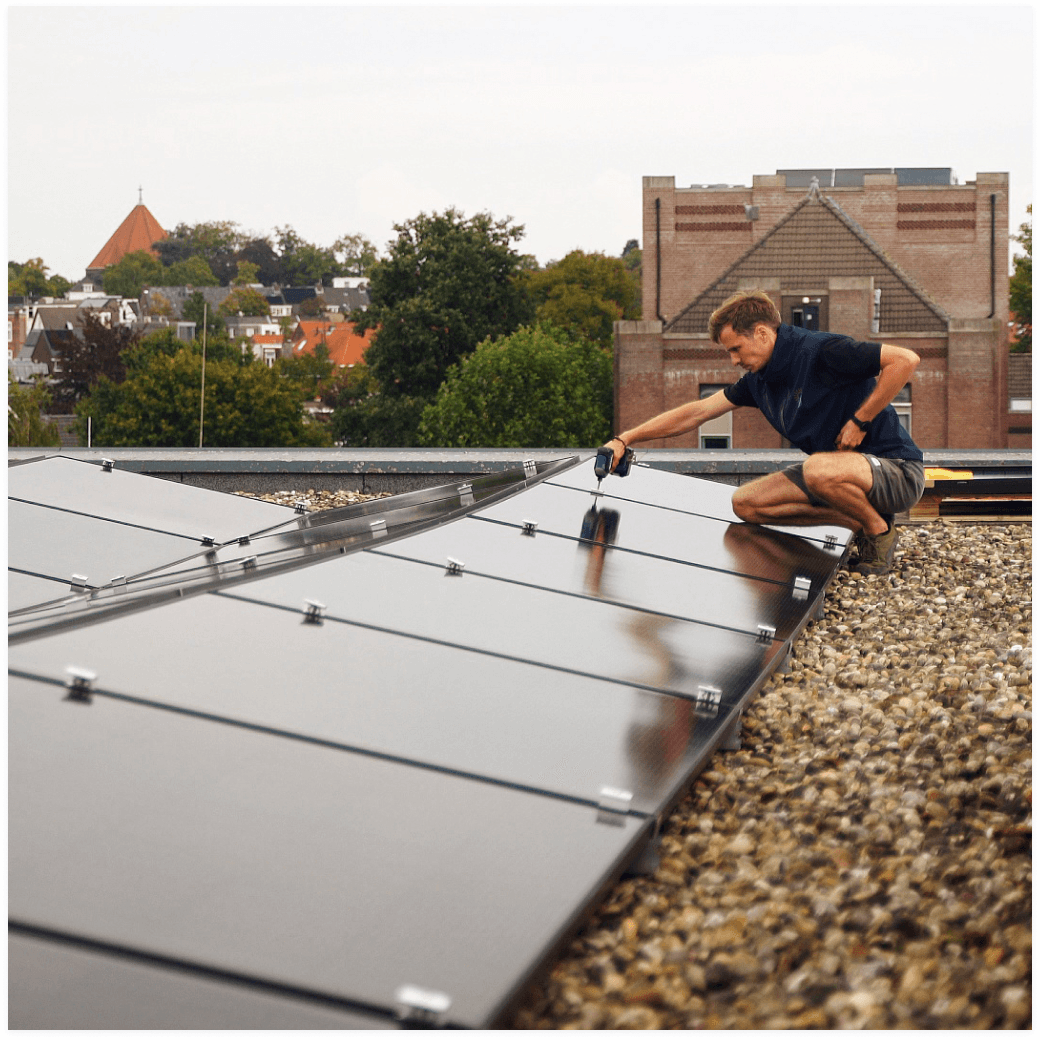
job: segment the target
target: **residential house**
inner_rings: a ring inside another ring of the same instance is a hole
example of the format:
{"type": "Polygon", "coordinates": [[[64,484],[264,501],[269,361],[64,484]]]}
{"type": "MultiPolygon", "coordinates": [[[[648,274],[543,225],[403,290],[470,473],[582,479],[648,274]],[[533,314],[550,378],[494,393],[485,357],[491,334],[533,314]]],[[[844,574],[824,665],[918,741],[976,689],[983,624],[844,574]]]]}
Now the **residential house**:
{"type": "MultiPolygon", "coordinates": [[[[368,330],[363,335],[356,333],[354,323],[343,320],[335,321],[316,321],[300,320],[292,340],[292,356],[313,355],[320,344],[328,348],[330,361],[339,369],[348,369],[361,362],[376,330],[368,330]]],[[[318,401],[305,402],[305,408],[310,415],[321,416],[331,414],[331,409],[325,407],[318,401]]]]}
{"type": "Polygon", "coordinates": [[[349,368],[362,361],[366,350],[370,345],[375,330],[368,330],[363,335],[355,333],[355,323],[344,321],[339,322],[301,320],[292,339],[292,355],[296,357],[306,354],[313,355],[318,345],[323,344],[328,348],[330,360],[339,368],[349,368]]]}

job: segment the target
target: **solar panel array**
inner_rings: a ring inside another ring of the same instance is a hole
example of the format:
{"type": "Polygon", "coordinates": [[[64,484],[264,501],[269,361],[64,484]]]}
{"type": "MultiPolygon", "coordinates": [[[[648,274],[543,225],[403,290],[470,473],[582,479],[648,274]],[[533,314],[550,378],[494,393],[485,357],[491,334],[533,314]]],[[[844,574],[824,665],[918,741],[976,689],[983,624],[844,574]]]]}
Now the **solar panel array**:
{"type": "Polygon", "coordinates": [[[820,605],[849,535],[838,529],[773,530],[738,523],[726,486],[640,467],[598,485],[589,459],[573,458],[319,514],[203,490],[57,456],[9,468],[9,1004],[11,1028],[387,1028],[414,1023],[481,1028],[501,1024],[531,979],[615,879],[648,845],[660,820],[720,744],[734,736],[744,704],[783,660],[792,639],[820,605]]]}

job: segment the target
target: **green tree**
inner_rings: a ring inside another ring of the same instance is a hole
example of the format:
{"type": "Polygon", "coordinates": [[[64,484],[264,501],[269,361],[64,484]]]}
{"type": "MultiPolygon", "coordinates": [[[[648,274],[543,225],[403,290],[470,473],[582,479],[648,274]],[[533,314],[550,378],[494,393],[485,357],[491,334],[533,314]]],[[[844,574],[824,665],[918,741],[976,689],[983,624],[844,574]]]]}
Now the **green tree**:
{"type": "Polygon", "coordinates": [[[193,257],[200,257],[205,261],[220,285],[229,285],[236,272],[237,266],[236,255],[246,241],[236,222],[228,221],[215,221],[189,225],[181,223],[164,239],[153,246],[163,264],[169,267],[193,257]]]}
{"type": "Polygon", "coordinates": [[[533,318],[533,307],[520,275],[526,261],[512,247],[523,235],[523,227],[484,213],[468,218],[452,207],[441,214],[421,215],[395,227],[397,238],[389,247],[389,255],[373,267],[370,278],[370,308],[357,315],[357,332],[378,329],[365,358],[385,395],[430,399],[436,392],[449,368],[486,338],[506,335],[533,318]]]}
{"type": "Polygon", "coordinates": [[[638,318],[641,312],[640,289],[622,260],[599,253],[588,254],[576,249],[561,260],[528,275],[528,285],[537,308],[537,319],[572,331],[588,338],[607,349],[612,348],[614,321],[638,318]]]}
{"type": "Polygon", "coordinates": [[[203,293],[196,291],[189,296],[181,308],[181,312],[185,321],[194,322],[196,327],[196,337],[201,339],[204,323],[207,331],[207,336],[226,335],[226,327],[220,315],[216,313],[213,307],[207,307],[203,293]]]}
{"type": "MultiPolygon", "coordinates": [[[[188,343],[178,337],[174,329],[167,327],[155,331],[144,337],[121,355],[128,377],[148,367],[159,353],[171,358],[185,349],[202,358],[202,341],[199,337],[188,343]]],[[[207,363],[211,361],[226,361],[241,365],[253,364],[255,360],[252,350],[244,352],[231,341],[222,329],[207,337],[206,350],[207,363]]]]}
{"type": "MultiPolygon", "coordinates": [[[[199,443],[202,359],[194,349],[184,349],[171,356],[159,351],[119,385],[102,378],[94,392],[77,406],[77,430],[83,438],[88,416],[93,421],[93,443],[104,446],[196,447],[199,443]]],[[[328,445],[330,441],[324,428],[306,421],[299,388],[265,365],[237,365],[234,361],[206,361],[203,445],[214,447],[295,447],[328,445]]]]}
{"type": "Polygon", "coordinates": [[[375,245],[363,235],[356,233],[343,236],[333,244],[332,249],[335,255],[344,257],[341,262],[344,275],[359,277],[368,276],[378,259],[378,251],[375,245]]]}
{"type": "Polygon", "coordinates": [[[56,411],[62,414],[71,412],[75,404],[103,377],[115,383],[119,383],[127,376],[122,354],[135,345],[139,335],[125,326],[109,327],[97,314],[87,313],[80,334],[68,336],[63,349],[60,373],[54,384],[53,393],[56,411]]]}
{"type": "Polygon", "coordinates": [[[246,316],[265,316],[270,314],[270,307],[265,297],[256,290],[248,286],[239,286],[234,288],[221,304],[218,309],[218,313],[223,317],[229,317],[239,314],[246,316]]]}
{"type": "Polygon", "coordinates": [[[309,286],[327,282],[342,273],[342,268],[332,249],[323,248],[303,240],[290,225],[275,229],[280,262],[282,283],[289,286],[309,286]]]}
{"type": "Polygon", "coordinates": [[[8,261],[8,295],[37,298],[44,297],[62,298],[73,284],[60,275],[47,276],[48,267],[41,258],[32,258],[23,264],[12,261],[8,261]]]}
{"type": "Polygon", "coordinates": [[[428,403],[425,398],[414,398],[401,395],[390,397],[383,395],[368,365],[360,363],[350,368],[340,370],[322,387],[321,402],[333,410],[329,425],[335,444],[356,447],[410,447],[418,445],[418,427],[422,412],[428,403]]]}
{"type": "Polygon", "coordinates": [[[207,262],[203,257],[196,255],[175,263],[166,269],[164,284],[172,286],[216,286],[220,284],[207,262]]]}
{"type": "MultiPolygon", "coordinates": [[[[1025,255],[1016,255],[1009,288],[1010,293],[1009,304],[1014,323],[1017,342],[1011,349],[1016,352],[1031,352],[1031,291],[1032,287],[1031,268],[1031,219],[1020,225],[1019,234],[1013,237],[1025,248],[1025,255]]],[[[1027,209],[1031,215],[1032,205],[1027,209]]]]}
{"type": "Polygon", "coordinates": [[[236,286],[245,286],[256,284],[259,274],[260,268],[258,264],[245,259],[239,258],[237,261],[237,273],[233,283],[236,286]]]}
{"type": "Polygon", "coordinates": [[[584,338],[575,338],[567,331],[542,322],[537,327],[525,327],[508,336],[486,341],[450,370],[433,403],[424,410],[420,424],[420,443],[427,446],[458,447],[569,447],[601,444],[610,436],[612,409],[612,360],[610,354],[584,338]]]}
{"type": "Polygon", "coordinates": [[[55,423],[45,421],[43,415],[50,403],[51,396],[41,376],[28,388],[21,386],[9,371],[8,382],[8,447],[60,447],[60,437],[55,423]]]}
{"type": "Polygon", "coordinates": [[[117,263],[107,268],[102,275],[102,284],[105,294],[131,299],[139,298],[143,289],[147,287],[161,286],[166,284],[166,271],[161,262],[146,251],[140,250],[126,255],[117,263]]]}
{"type": "Polygon", "coordinates": [[[336,366],[330,359],[329,349],[326,343],[319,342],[312,353],[303,353],[297,356],[277,359],[274,365],[275,370],[291,382],[298,385],[305,400],[319,399],[336,366]]]}

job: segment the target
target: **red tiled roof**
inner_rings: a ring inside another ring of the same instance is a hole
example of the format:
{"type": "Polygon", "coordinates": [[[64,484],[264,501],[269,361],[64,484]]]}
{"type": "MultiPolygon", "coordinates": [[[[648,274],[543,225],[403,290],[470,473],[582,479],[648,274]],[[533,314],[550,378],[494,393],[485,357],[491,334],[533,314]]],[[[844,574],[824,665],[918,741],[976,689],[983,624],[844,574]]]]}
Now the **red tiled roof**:
{"type": "Polygon", "coordinates": [[[124,220],[86,270],[102,269],[119,262],[123,257],[130,253],[143,250],[155,255],[152,245],[168,236],[155,218],[143,204],[138,204],[124,220]]]}
{"type": "Polygon", "coordinates": [[[339,367],[343,367],[361,362],[374,334],[375,330],[369,330],[363,335],[355,334],[353,322],[341,322],[301,321],[295,339],[293,355],[313,354],[317,344],[323,342],[328,346],[330,360],[339,367]]]}

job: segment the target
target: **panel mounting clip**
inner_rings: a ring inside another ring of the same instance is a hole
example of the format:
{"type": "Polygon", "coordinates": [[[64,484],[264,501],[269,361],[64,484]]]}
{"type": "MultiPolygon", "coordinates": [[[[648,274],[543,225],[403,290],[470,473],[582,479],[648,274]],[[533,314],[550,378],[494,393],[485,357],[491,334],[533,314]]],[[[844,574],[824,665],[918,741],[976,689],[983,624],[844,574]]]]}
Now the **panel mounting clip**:
{"type": "Polygon", "coordinates": [[[91,694],[98,675],[90,670],[75,666],[70,666],[65,669],[67,676],[66,686],[68,690],[67,699],[84,703],[91,703],[91,694]]]}
{"type": "Polygon", "coordinates": [[[248,570],[257,568],[257,558],[255,555],[243,559],[242,562],[243,569],[248,570]]]}
{"type": "Polygon", "coordinates": [[[720,688],[710,685],[702,684],[697,686],[697,692],[694,702],[694,709],[697,714],[709,717],[714,717],[718,715],[722,697],[722,692],[720,688]]]}
{"type": "Polygon", "coordinates": [[[757,642],[763,644],[771,643],[775,639],[776,631],[776,627],[764,624],[758,624],[758,631],[757,642]]]}
{"type": "Polygon", "coordinates": [[[801,601],[807,600],[811,586],[811,578],[804,576],[796,576],[793,585],[793,599],[801,601]]]}
{"type": "Polygon", "coordinates": [[[827,550],[833,551],[837,546],[837,536],[833,534],[828,534],[825,538],[824,545],[827,550]]]}
{"type": "Polygon", "coordinates": [[[215,547],[215,541],[214,537],[210,536],[203,536],[201,540],[202,546],[207,547],[215,547]]]}
{"type": "Polygon", "coordinates": [[[529,479],[537,475],[537,469],[535,461],[529,459],[523,461],[523,468],[525,477],[529,479]]]}
{"type": "Polygon", "coordinates": [[[308,511],[309,501],[305,499],[301,499],[294,502],[294,512],[297,514],[304,514],[308,511]]]}
{"type": "Polygon", "coordinates": [[[460,575],[465,567],[465,563],[452,557],[447,557],[446,574],[451,575],[460,575]]]}
{"type": "Polygon", "coordinates": [[[71,578],[70,591],[76,593],[86,592],[88,587],[88,577],[78,574],[73,574],[71,578]]]}
{"type": "Polygon", "coordinates": [[[537,530],[538,524],[537,522],[526,518],[522,523],[522,534],[529,536],[534,536],[537,530]]]}
{"type": "Polygon", "coordinates": [[[460,504],[464,507],[472,506],[475,502],[475,498],[473,492],[473,488],[471,483],[465,483],[458,486],[458,492],[460,499],[460,504]]]}
{"type": "Polygon", "coordinates": [[[316,600],[307,599],[305,601],[305,612],[304,623],[319,625],[323,624],[323,618],[326,611],[326,605],[316,600]]]}
{"type": "Polygon", "coordinates": [[[379,519],[374,521],[370,522],[369,526],[370,532],[373,538],[379,538],[387,536],[387,525],[385,519],[379,519]]]}
{"type": "Polygon", "coordinates": [[[603,786],[598,793],[597,807],[601,815],[606,813],[617,814],[627,814],[631,806],[633,795],[630,791],[610,786],[603,786]]]}
{"type": "Polygon", "coordinates": [[[101,460],[102,464],[102,468],[104,472],[112,472],[114,468],[115,463],[114,459],[104,458],[101,460]]]}
{"type": "Polygon", "coordinates": [[[450,997],[442,992],[424,989],[413,985],[402,985],[395,992],[395,1012],[398,1019],[407,1023],[430,1026],[442,1024],[452,1002],[450,997]]]}

